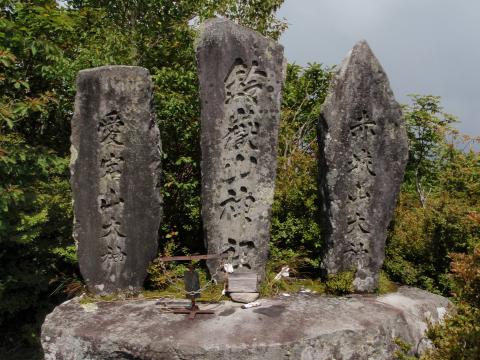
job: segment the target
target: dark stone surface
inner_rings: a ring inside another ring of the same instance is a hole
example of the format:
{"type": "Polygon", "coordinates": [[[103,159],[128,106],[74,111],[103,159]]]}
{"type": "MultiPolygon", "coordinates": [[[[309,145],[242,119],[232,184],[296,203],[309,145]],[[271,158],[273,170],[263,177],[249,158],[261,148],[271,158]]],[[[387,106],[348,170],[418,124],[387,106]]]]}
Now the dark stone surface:
{"type": "MultiPolygon", "coordinates": [[[[255,272],[262,278],[267,257],[275,177],[281,95],[284,71],[283,47],[255,32],[224,19],[212,19],[203,24],[196,45],[200,84],[201,105],[202,193],[202,216],[206,243],[209,253],[227,253],[235,271],[255,272]]],[[[210,260],[208,264],[211,274],[215,273],[218,267],[218,260],[210,260]]]]}
{"type": "Polygon", "coordinates": [[[326,252],[323,261],[323,267],[329,275],[343,271],[356,270],[354,283],[356,290],[362,292],[373,292],[377,286],[379,272],[383,263],[387,228],[391,220],[403,177],[408,155],[407,136],[400,106],[394,98],[387,76],[366,42],[357,43],[342,64],[335,77],[329,94],[323,106],[319,127],[320,173],[320,184],[323,200],[326,235],[326,252]]]}
{"type": "Polygon", "coordinates": [[[413,345],[414,350],[422,351],[428,343],[423,336],[429,321],[436,322],[443,316],[450,304],[447,299],[418,289],[403,287],[397,292],[381,296],[370,296],[335,297],[306,294],[293,294],[289,297],[260,300],[262,306],[248,309],[241,309],[239,304],[228,302],[217,304],[199,304],[202,309],[214,310],[217,314],[199,315],[193,320],[188,319],[187,315],[173,314],[164,303],[153,300],[138,300],[81,304],[77,298],[58,306],[46,319],[43,325],[41,338],[46,360],[129,359],[147,360],[171,359],[194,360],[216,360],[223,359],[248,360],[258,359],[265,360],[296,359],[391,360],[397,347],[394,342],[397,337],[413,345]]]}
{"type": "Polygon", "coordinates": [[[75,222],[73,235],[78,244],[78,254],[80,269],[90,291],[102,294],[110,293],[120,290],[136,290],[142,287],[148,265],[156,254],[157,246],[157,234],[160,223],[161,212],[160,181],[161,154],[159,132],[155,124],[152,103],[152,85],[148,70],[139,67],[121,66],[109,66],[80,71],[77,80],[77,91],[74,116],[72,120],[71,151],[71,183],[73,191],[75,222]]]}

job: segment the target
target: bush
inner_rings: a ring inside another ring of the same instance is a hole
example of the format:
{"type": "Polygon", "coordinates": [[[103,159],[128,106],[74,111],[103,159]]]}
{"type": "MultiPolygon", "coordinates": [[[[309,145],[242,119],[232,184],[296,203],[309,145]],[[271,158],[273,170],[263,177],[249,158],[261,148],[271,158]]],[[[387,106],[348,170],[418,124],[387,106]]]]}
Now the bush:
{"type": "Polygon", "coordinates": [[[442,322],[430,327],[427,334],[434,346],[422,359],[429,360],[478,360],[480,357],[480,245],[474,249],[472,254],[452,254],[452,276],[455,286],[455,298],[457,305],[445,318],[442,322]]]}
{"type": "Polygon", "coordinates": [[[326,293],[333,295],[340,296],[350,294],[354,292],[355,290],[353,285],[353,281],[355,276],[355,271],[348,271],[333,275],[329,275],[327,280],[325,284],[326,293]]]}
{"type": "Polygon", "coordinates": [[[480,357],[480,309],[464,303],[457,304],[456,310],[446,316],[443,322],[429,328],[427,335],[433,344],[434,348],[429,351],[421,358],[425,360],[478,360],[480,357]]]}
{"type": "Polygon", "coordinates": [[[449,275],[450,267],[450,259],[449,254],[453,252],[465,253],[480,239],[480,225],[474,216],[480,209],[478,204],[472,204],[456,195],[443,192],[430,197],[428,206],[424,208],[420,204],[415,194],[403,192],[400,196],[399,203],[395,212],[393,224],[387,240],[386,256],[384,268],[391,279],[397,282],[413,286],[419,286],[433,292],[449,295],[453,289],[453,284],[449,275]]]}

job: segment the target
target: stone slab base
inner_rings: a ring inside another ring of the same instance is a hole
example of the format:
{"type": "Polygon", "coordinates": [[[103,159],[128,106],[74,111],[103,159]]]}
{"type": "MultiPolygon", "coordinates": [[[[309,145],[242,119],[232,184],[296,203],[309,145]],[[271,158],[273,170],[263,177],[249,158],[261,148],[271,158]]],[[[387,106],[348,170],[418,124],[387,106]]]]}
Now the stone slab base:
{"type": "Polygon", "coordinates": [[[249,303],[254,301],[258,299],[259,297],[259,293],[255,292],[251,293],[229,293],[229,295],[232,301],[243,303],[249,303]]]}
{"type": "MultiPolygon", "coordinates": [[[[243,310],[241,304],[229,303],[199,305],[203,309],[213,309],[216,315],[199,315],[193,320],[189,320],[186,315],[173,314],[163,303],[155,300],[142,300],[89,304],[81,304],[77,298],[64,303],[47,316],[42,328],[42,343],[46,360],[114,359],[135,360],[180,359],[184,360],[257,359],[267,360],[290,359],[370,359],[392,359],[395,351],[394,338],[401,338],[420,350],[428,345],[423,337],[428,321],[438,321],[450,305],[448,299],[415,288],[401,287],[397,292],[381,296],[363,296],[337,297],[303,294],[261,300],[262,306],[243,310]]],[[[169,306],[185,306],[180,301],[169,306]]]]}

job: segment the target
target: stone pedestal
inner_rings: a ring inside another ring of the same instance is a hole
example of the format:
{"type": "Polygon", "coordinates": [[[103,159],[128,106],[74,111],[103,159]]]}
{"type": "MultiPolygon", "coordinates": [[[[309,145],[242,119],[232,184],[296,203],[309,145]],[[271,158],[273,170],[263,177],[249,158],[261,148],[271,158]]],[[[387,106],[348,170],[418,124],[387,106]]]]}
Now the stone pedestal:
{"type": "MultiPolygon", "coordinates": [[[[393,359],[396,348],[394,342],[397,337],[421,351],[428,343],[423,336],[429,320],[438,321],[449,305],[448,299],[418,289],[403,287],[397,292],[382,296],[368,296],[336,297],[302,294],[293,294],[289,297],[261,300],[262,306],[243,310],[240,304],[225,302],[221,304],[199,305],[204,309],[212,309],[216,313],[212,315],[197,315],[194,320],[188,319],[188,315],[174,314],[166,309],[165,303],[154,300],[144,300],[82,304],[76,298],[61,305],[48,315],[42,328],[42,344],[45,354],[45,360],[85,360],[89,359],[118,360],[122,359],[151,360],[181,359],[186,360],[253,360],[304,359],[385,360],[393,359]]],[[[185,306],[179,302],[169,306],[185,306]]]]}
{"type": "Polygon", "coordinates": [[[161,209],[160,184],[161,156],[159,132],[154,120],[152,104],[152,84],[148,70],[139,67],[121,66],[108,66],[80,71],[77,80],[77,91],[74,116],[72,120],[71,151],[71,182],[73,193],[75,222],[73,235],[78,245],[78,258],[81,272],[90,291],[99,294],[106,294],[121,290],[134,291],[142,287],[149,262],[155,257],[157,248],[157,233],[160,225],[161,209]]]}

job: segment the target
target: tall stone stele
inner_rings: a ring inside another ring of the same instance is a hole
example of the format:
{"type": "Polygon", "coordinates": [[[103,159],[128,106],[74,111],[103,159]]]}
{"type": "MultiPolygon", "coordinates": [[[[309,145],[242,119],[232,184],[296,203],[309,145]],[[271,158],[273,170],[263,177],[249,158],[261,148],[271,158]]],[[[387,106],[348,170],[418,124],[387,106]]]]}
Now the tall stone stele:
{"type": "MultiPolygon", "coordinates": [[[[283,47],[275,42],[250,29],[245,28],[225,19],[212,19],[202,25],[196,45],[197,60],[199,72],[201,104],[202,196],[202,216],[206,243],[209,253],[227,255],[235,273],[255,273],[260,280],[264,275],[270,235],[271,213],[276,173],[276,160],[280,112],[281,92],[284,74],[283,47]]],[[[216,260],[211,260],[207,264],[212,275],[216,274],[220,263],[216,260]]]]}
{"type": "Polygon", "coordinates": [[[90,291],[99,294],[106,294],[121,291],[134,291],[141,288],[147,273],[147,267],[157,252],[157,236],[161,215],[160,177],[161,153],[159,131],[155,123],[152,102],[152,84],[148,70],[140,67],[122,66],[107,66],[80,71],[77,78],[77,91],[74,116],[72,120],[71,151],[71,183],[73,191],[75,221],[73,234],[78,246],[78,254],[80,269],[90,291]]]}
{"type": "Polygon", "coordinates": [[[387,229],[391,220],[403,177],[408,155],[408,147],[406,130],[400,107],[394,98],[386,74],[366,42],[362,41],[355,45],[336,73],[328,96],[323,106],[319,125],[320,177],[320,186],[322,194],[326,236],[326,250],[323,261],[324,270],[329,274],[355,270],[354,285],[357,292],[372,292],[377,288],[380,269],[383,264],[387,229]]]}

